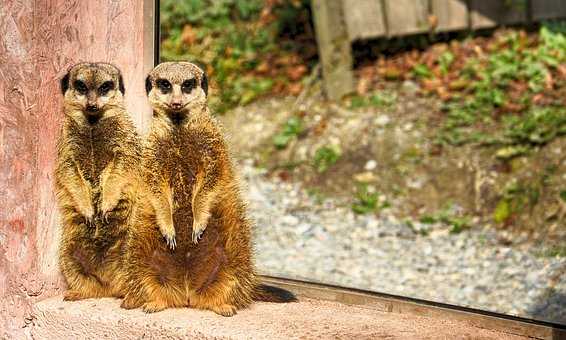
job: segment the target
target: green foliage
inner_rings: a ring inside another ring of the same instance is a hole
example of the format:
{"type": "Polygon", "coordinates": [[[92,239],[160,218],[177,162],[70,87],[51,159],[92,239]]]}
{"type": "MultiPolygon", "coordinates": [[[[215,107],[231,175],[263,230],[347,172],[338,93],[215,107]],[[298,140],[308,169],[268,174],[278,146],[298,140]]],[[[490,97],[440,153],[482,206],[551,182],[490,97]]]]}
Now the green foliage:
{"type": "Polygon", "coordinates": [[[313,165],[318,172],[321,173],[326,171],[333,165],[337,162],[340,157],[340,154],[337,148],[328,146],[324,146],[317,149],[314,156],[313,161],[313,165]]]}
{"type": "Polygon", "coordinates": [[[351,207],[353,212],[357,214],[364,214],[373,213],[377,212],[382,209],[385,209],[391,206],[390,202],[384,199],[380,200],[380,196],[378,192],[376,192],[369,190],[369,186],[366,184],[358,184],[357,190],[355,194],[354,201],[351,207]]]}
{"type": "Polygon", "coordinates": [[[303,125],[301,118],[297,117],[298,116],[293,116],[286,121],[281,132],[277,134],[273,137],[273,143],[276,148],[282,149],[286,148],[288,144],[292,139],[296,137],[304,130],[303,125]]]}
{"type": "Polygon", "coordinates": [[[505,127],[504,136],[509,144],[521,144],[542,145],[547,143],[555,138],[566,134],[566,109],[562,107],[549,107],[534,107],[522,117],[514,116],[508,116],[505,120],[505,127]]]}
{"type": "Polygon", "coordinates": [[[447,74],[450,67],[454,61],[455,57],[450,51],[447,51],[440,55],[440,56],[438,60],[439,66],[441,71],[443,75],[447,74]]]}
{"type": "Polygon", "coordinates": [[[503,192],[502,197],[495,208],[493,214],[493,218],[496,223],[505,223],[517,212],[527,208],[533,208],[538,203],[541,193],[542,187],[544,184],[544,175],[540,181],[526,182],[521,182],[514,180],[507,184],[503,192]]]}
{"type": "MultiPolygon", "coordinates": [[[[452,101],[445,104],[446,119],[438,136],[438,142],[455,145],[460,145],[472,142],[483,144],[498,144],[506,146],[498,151],[500,158],[509,158],[526,153],[529,147],[546,144],[555,138],[566,134],[566,110],[558,104],[536,104],[532,99],[536,95],[545,91],[551,72],[566,62],[566,46],[565,23],[543,25],[539,33],[539,43],[533,47],[528,45],[526,39],[513,31],[499,40],[499,47],[485,57],[470,58],[462,72],[462,78],[468,80],[467,91],[464,96],[455,96],[452,101]],[[526,84],[527,88],[518,100],[516,95],[511,98],[509,92],[516,91],[518,84],[526,84]],[[499,123],[499,117],[503,118],[503,129],[499,123]],[[511,111],[514,106],[521,114],[511,111]]],[[[444,53],[438,60],[442,72],[448,69],[453,58],[444,53]]]]}
{"type": "Polygon", "coordinates": [[[509,219],[511,215],[511,210],[509,201],[505,199],[499,201],[494,211],[493,216],[494,221],[499,224],[503,223],[509,219]]]}
{"type": "Polygon", "coordinates": [[[566,190],[561,190],[563,191],[560,191],[559,197],[560,197],[562,201],[566,203],[566,190]]]}
{"type": "Polygon", "coordinates": [[[368,107],[382,108],[389,107],[395,104],[397,100],[397,96],[394,92],[386,91],[377,91],[365,96],[358,95],[350,97],[349,109],[356,109],[368,107]]]}
{"type": "Polygon", "coordinates": [[[547,257],[563,258],[566,257],[566,244],[561,244],[563,245],[559,245],[553,246],[548,249],[544,252],[543,251],[542,256],[547,257]]]}
{"type": "Polygon", "coordinates": [[[352,205],[352,209],[354,213],[359,214],[365,214],[369,213],[376,212],[378,206],[379,196],[377,193],[368,191],[368,185],[360,185],[355,195],[355,201],[352,205]]]}
{"type": "Polygon", "coordinates": [[[446,208],[441,210],[436,213],[429,215],[425,215],[421,216],[420,221],[421,223],[426,224],[442,223],[451,227],[450,233],[459,233],[472,227],[471,219],[467,216],[463,216],[453,213],[449,207],[446,208]]]}
{"type": "Polygon", "coordinates": [[[422,64],[418,64],[414,66],[411,72],[417,78],[429,78],[432,76],[432,72],[431,71],[426,65],[422,64]]]}

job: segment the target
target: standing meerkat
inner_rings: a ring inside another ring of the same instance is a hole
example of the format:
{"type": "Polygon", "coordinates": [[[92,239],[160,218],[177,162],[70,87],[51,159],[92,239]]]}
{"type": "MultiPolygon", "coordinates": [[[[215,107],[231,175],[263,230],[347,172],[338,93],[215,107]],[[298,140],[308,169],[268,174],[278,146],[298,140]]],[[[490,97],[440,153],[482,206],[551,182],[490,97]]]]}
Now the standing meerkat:
{"type": "Polygon", "coordinates": [[[251,230],[227,148],[218,123],[210,114],[207,104],[208,85],[206,75],[198,66],[187,62],[168,62],[157,65],[146,78],[146,89],[153,112],[152,126],[145,145],[141,170],[146,189],[136,205],[132,224],[129,230],[125,256],[125,268],[129,287],[121,307],[128,308],[142,307],[145,312],[156,312],[166,308],[187,306],[211,310],[223,316],[231,316],[254,301],[289,302],[297,299],[286,290],[260,284],[255,271],[252,257],[251,230]]]}
{"type": "Polygon", "coordinates": [[[72,67],[60,82],[64,98],[64,120],[61,134],[58,141],[58,155],[55,173],[55,188],[62,219],[62,235],[59,253],[59,264],[68,286],[64,299],[69,300],[109,296],[122,296],[119,271],[128,222],[135,191],[136,172],[141,158],[141,144],[133,123],[125,109],[123,97],[125,91],[121,73],[115,66],[104,63],[81,63],[72,67]]]}

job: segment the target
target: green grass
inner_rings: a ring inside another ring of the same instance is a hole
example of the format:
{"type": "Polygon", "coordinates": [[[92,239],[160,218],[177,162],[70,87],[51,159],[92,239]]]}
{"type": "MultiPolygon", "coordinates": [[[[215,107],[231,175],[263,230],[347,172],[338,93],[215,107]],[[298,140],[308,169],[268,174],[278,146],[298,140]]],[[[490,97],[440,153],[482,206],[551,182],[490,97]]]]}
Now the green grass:
{"type": "Polygon", "coordinates": [[[340,154],[339,150],[335,147],[324,146],[317,149],[313,158],[313,165],[317,172],[321,173],[325,172],[340,159],[340,154]]]}
{"type": "Polygon", "coordinates": [[[353,96],[348,100],[350,101],[348,107],[351,109],[356,109],[369,107],[380,108],[385,108],[393,106],[397,101],[397,96],[395,93],[388,91],[376,91],[368,95],[357,95],[353,96]]]}
{"type": "MultiPolygon", "coordinates": [[[[517,32],[511,32],[499,40],[495,49],[482,58],[476,57],[469,59],[461,73],[461,79],[466,85],[464,91],[456,95],[444,105],[445,119],[436,141],[442,144],[459,145],[469,143],[478,143],[484,145],[499,145],[507,149],[500,150],[500,156],[509,158],[524,154],[530,147],[543,145],[558,137],[566,135],[566,110],[560,102],[538,103],[533,99],[547,91],[548,82],[556,72],[557,68],[566,63],[566,23],[543,25],[539,33],[539,42],[533,47],[517,32]]],[[[447,71],[454,58],[446,52],[439,57],[438,62],[443,73],[447,71]]],[[[414,71],[420,77],[428,75],[424,69],[418,65],[420,70],[414,71]]],[[[560,79],[554,86],[564,86],[560,79]]]]}
{"type": "Polygon", "coordinates": [[[354,201],[351,207],[353,212],[357,214],[362,214],[375,213],[382,209],[390,207],[392,205],[386,200],[380,201],[379,197],[379,193],[370,191],[367,184],[359,184],[357,190],[355,194],[354,201]]]}
{"type": "Polygon", "coordinates": [[[290,141],[297,137],[301,133],[302,133],[304,129],[302,119],[296,116],[293,116],[287,120],[283,127],[282,131],[277,134],[273,138],[273,142],[274,146],[278,149],[282,149],[286,148],[290,141]]]}
{"type": "Polygon", "coordinates": [[[504,188],[502,196],[495,208],[493,214],[493,221],[499,224],[505,223],[515,214],[526,209],[531,209],[538,203],[545,184],[543,175],[540,180],[532,181],[519,181],[513,180],[504,188]]]}
{"type": "Polygon", "coordinates": [[[433,214],[421,216],[420,221],[421,223],[426,224],[442,223],[451,227],[450,233],[459,233],[463,231],[472,227],[471,218],[467,216],[463,215],[459,215],[454,213],[448,207],[433,214]]]}

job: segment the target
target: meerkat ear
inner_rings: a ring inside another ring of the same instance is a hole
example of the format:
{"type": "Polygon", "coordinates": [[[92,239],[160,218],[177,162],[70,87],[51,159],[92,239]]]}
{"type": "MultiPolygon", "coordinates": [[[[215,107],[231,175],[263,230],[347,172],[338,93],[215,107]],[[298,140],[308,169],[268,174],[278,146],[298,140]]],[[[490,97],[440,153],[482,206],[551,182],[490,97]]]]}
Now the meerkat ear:
{"type": "Polygon", "coordinates": [[[145,80],[145,86],[146,94],[150,94],[148,93],[150,92],[152,88],[152,84],[150,78],[150,76],[148,75],[145,80]]]}
{"type": "Polygon", "coordinates": [[[206,73],[203,72],[202,78],[201,81],[201,87],[203,90],[205,94],[205,96],[208,96],[208,79],[206,73]]]}
{"type": "Polygon", "coordinates": [[[125,88],[123,78],[121,73],[119,76],[119,90],[122,94],[123,96],[125,93],[125,88]]]}
{"type": "Polygon", "coordinates": [[[61,90],[64,96],[69,87],[69,80],[70,76],[68,71],[63,77],[60,82],[61,90]]]}

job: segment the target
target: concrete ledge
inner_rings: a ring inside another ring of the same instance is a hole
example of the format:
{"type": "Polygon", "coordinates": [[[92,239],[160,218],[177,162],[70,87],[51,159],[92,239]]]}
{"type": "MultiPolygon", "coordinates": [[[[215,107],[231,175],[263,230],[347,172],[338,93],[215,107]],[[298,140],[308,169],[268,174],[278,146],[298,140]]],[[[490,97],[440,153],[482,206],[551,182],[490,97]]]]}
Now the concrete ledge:
{"type": "Polygon", "coordinates": [[[124,310],[119,308],[119,299],[92,299],[76,302],[63,302],[61,296],[35,303],[31,333],[34,339],[153,339],[157,338],[176,339],[334,339],[378,339],[382,338],[393,339],[527,339],[522,337],[479,328],[457,321],[448,321],[416,316],[384,312],[327,301],[302,298],[300,302],[288,304],[258,303],[230,318],[221,317],[211,312],[188,309],[171,309],[153,314],[146,314],[139,310],[124,310]]]}

